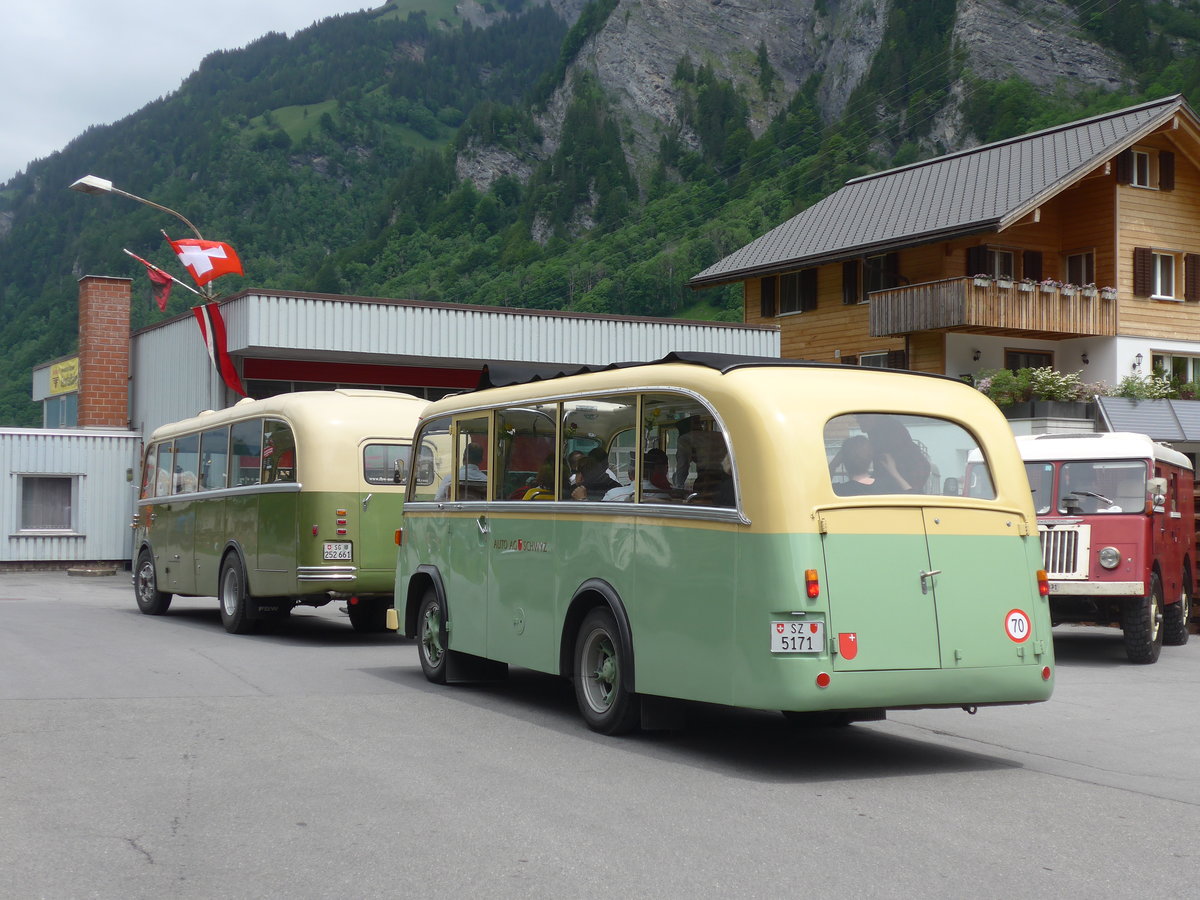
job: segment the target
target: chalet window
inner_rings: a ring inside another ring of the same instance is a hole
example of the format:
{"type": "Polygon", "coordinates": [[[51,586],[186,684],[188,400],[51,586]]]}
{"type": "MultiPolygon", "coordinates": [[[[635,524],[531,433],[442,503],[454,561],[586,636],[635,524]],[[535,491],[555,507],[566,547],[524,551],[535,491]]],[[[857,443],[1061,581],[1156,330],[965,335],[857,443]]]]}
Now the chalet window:
{"type": "Polygon", "coordinates": [[[866,293],[894,288],[900,284],[899,267],[899,253],[892,252],[885,254],[866,257],[864,272],[864,285],[866,293]]]}
{"type": "Polygon", "coordinates": [[[887,368],[888,352],[878,352],[876,353],[865,353],[860,355],[859,360],[859,365],[867,367],[887,368]]]}
{"type": "Polygon", "coordinates": [[[779,276],[779,314],[814,310],[817,306],[817,268],[810,268],[799,272],[789,273],[779,276]]]}
{"type": "Polygon", "coordinates": [[[1043,274],[1043,255],[1041,251],[1031,250],[1025,250],[1022,255],[1022,277],[1038,281],[1042,280],[1043,274]]]}
{"type": "Polygon", "coordinates": [[[862,299],[860,286],[862,279],[862,270],[863,266],[861,260],[849,260],[843,263],[843,305],[855,305],[862,299]]]}
{"type": "Polygon", "coordinates": [[[1144,188],[1170,191],[1175,189],[1175,157],[1173,152],[1164,150],[1156,151],[1140,149],[1130,149],[1118,155],[1116,162],[1116,174],[1118,183],[1144,188]]]}
{"type": "Polygon", "coordinates": [[[1022,368],[1041,368],[1053,366],[1053,354],[1049,352],[1017,349],[1006,349],[1004,355],[1004,367],[1014,372],[1022,368]]]}
{"type": "Polygon", "coordinates": [[[1175,299],[1175,278],[1176,256],[1170,253],[1153,252],[1152,277],[1152,296],[1158,298],[1175,299]]]}
{"type": "Polygon", "coordinates": [[[1015,270],[1015,251],[984,245],[967,248],[967,276],[985,274],[995,278],[1013,279],[1015,270]]]}
{"type": "Polygon", "coordinates": [[[1095,283],[1095,269],[1094,254],[1091,250],[1068,255],[1066,259],[1066,281],[1071,284],[1080,285],[1095,283]]]}
{"type": "Polygon", "coordinates": [[[1152,370],[1156,375],[1165,376],[1182,383],[1200,381],[1200,357],[1172,354],[1157,354],[1152,354],[1152,370]]]}

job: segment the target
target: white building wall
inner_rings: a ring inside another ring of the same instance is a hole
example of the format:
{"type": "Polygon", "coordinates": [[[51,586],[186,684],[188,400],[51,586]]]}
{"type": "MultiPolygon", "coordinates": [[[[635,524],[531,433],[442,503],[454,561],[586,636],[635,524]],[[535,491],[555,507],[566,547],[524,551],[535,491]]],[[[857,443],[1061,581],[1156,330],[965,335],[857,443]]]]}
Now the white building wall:
{"type": "Polygon", "coordinates": [[[127,479],[127,470],[136,470],[141,448],[140,435],[124,431],[0,429],[0,472],[7,482],[0,492],[0,525],[4,538],[0,562],[89,561],[128,560],[131,550],[131,530],[128,526],[133,506],[134,489],[127,479]],[[22,477],[29,475],[67,476],[73,479],[72,532],[22,532],[21,527],[22,477]]]}

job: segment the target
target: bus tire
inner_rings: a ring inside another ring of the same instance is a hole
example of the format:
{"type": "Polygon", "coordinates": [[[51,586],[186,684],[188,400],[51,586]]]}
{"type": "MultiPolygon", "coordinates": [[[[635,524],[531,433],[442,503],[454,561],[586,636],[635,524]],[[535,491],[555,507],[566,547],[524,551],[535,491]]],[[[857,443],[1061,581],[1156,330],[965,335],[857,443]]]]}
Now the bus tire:
{"type": "Polygon", "coordinates": [[[448,651],[446,647],[446,631],[445,612],[434,587],[430,585],[425,590],[418,608],[416,625],[418,653],[422,671],[429,682],[437,684],[445,684],[447,680],[448,651]]]}
{"type": "Polygon", "coordinates": [[[152,553],[147,546],[140,551],[137,561],[135,573],[135,597],[140,611],[147,615],[161,615],[167,612],[173,597],[172,593],[159,591],[157,587],[157,575],[152,553]]]}
{"type": "Polygon", "coordinates": [[[378,600],[360,600],[356,603],[350,602],[347,609],[350,622],[354,630],[359,633],[376,633],[386,631],[387,611],[390,605],[378,600]]]}
{"type": "Polygon", "coordinates": [[[225,629],[231,634],[248,634],[253,632],[258,624],[253,612],[244,569],[237,554],[231,552],[225,558],[222,563],[218,588],[221,617],[225,629]]]}
{"type": "Polygon", "coordinates": [[[1171,646],[1180,646],[1187,643],[1189,636],[1188,628],[1190,615],[1191,601],[1189,574],[1186,568],[1182,574],[1180,596],[1177,602],[1166,606],[1163,611],[1163,644],[1171,646]]]}
{"type": "Polygon", "coordinates": [[[1157,573],[1151,573],[1150,588],[1144,597],[1127,599],[1122,606],[1121,620],[1125,648],[1129,661],[1140,664],[1151,664],[1158,660],[1163,642],[1163,609],[1161,581],[1157,573]]]}
{"type": "Polygon", "coordinates": [[[590,729],[609,736],[626,733],[637,727],[640,709],[636,696],[622,685],[622,669],[625,664],[625,655],[615,618],[607,607],[597,607],[586,613],[576,637],[573,671],[574,688],[580,713],[590,729]]]}

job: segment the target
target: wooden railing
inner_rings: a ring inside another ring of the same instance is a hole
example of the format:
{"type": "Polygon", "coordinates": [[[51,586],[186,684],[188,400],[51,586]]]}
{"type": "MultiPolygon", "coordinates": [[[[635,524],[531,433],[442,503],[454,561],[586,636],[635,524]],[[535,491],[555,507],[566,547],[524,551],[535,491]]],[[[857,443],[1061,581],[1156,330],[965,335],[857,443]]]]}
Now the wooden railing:
{"type": "Polygon", "coordinates": [[[1096,291],[1086,292],[1081,287],[1070,290],[1039,284],[1027,285],[989,280],[980,284],[972,277],[947,279],[870,293],[870,332],[872,336],[890,336],[930,330],[968,330],[975,333],[1038,335],[1048,338],[1094,335],[1115,335],[1117,323],[1116,299],[1096,291]]]}

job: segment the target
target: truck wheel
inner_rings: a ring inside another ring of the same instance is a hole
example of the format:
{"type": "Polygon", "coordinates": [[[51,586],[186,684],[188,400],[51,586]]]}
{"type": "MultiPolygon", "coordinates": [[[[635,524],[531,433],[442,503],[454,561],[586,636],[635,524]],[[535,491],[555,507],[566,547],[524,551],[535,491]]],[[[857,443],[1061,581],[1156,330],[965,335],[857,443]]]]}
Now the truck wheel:
{"type": "Polygon", "coordinates": [[[254,616],[253,601],[250,597],[243,567],[237,554],[230,552],[223,561],[218,585],[221,617],[224,627],[231,634],[247,634],[254,631],[258,623],[254,616]]]}
{"type": "Polygon", "coordinates": [[[147,615],[162,615],[169,609],[173,594],[169,593],[157,590],[157,576],[152,554],[149,548],[143,548],[139,554],[135,571],[135,597],[140,611],[147,615]]]}
{"type": "Polygon", "coordinates": [[[1122,606],[1121,621],[1126,652],[1131,663],[1150,664],[1158,661],[1163,641],[1163,610],[1161,582],[1157,573],[1151,573],[1150,588],[1145,597],[1127,599],[1122,606]]]}
{"type": "Polygon", "coordinates": [[[590,611],[585,617],[577,635],[573,670],[574,684],[578,707],[588,727],[597,732],[609,735],[624,734],[637,726],[640,715],[639,699],[622,685],[622,668],[630,662],[625,657],[615,619],[608,609],[599,607],[590,611]]]}
{"type": "Polygon", "coordinates": [[[1191,599],[1189,585],[1189,574],[1185,568],[1183,578],[1179,601],[1164,607],[1163,640],[1164,645],[1177,646],[1186,644],[1189,636],[1188,626],[1190,617],[1191,599]]]}

